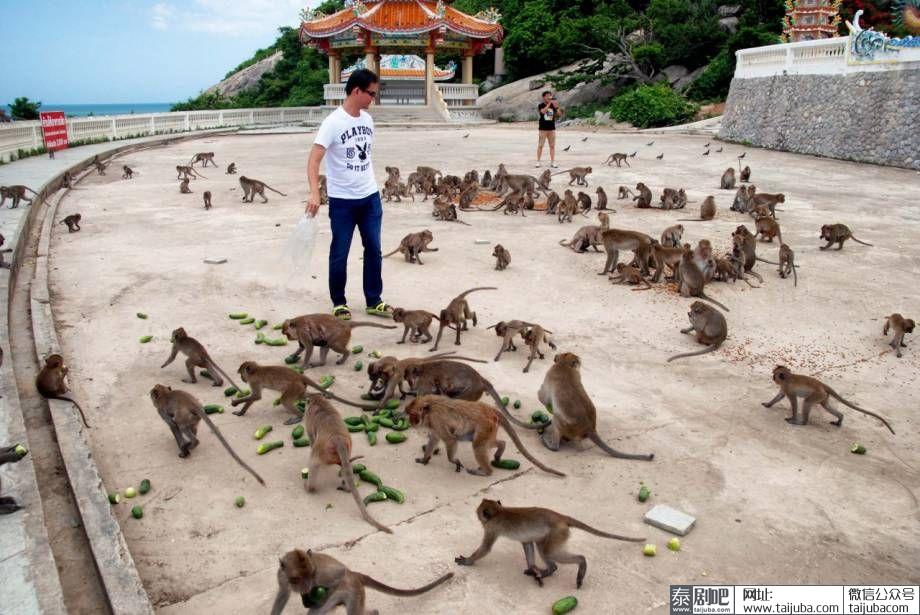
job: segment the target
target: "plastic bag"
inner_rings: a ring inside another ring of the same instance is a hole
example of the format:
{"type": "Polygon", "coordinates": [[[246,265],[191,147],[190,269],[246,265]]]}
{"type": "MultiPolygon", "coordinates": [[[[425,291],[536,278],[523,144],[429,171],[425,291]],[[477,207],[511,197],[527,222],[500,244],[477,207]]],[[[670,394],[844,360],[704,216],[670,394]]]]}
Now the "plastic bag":
{"type": "Polygon", "coordinates": [[[295,277],[307,277],[310,273],[310,265],[316,242],[316,237],[318,229],[318,223],[315,217],[304,213],[297,223],[287,243],[284,253],[284,257],[290,264],[290,272],[289,281],[295,277]]]}

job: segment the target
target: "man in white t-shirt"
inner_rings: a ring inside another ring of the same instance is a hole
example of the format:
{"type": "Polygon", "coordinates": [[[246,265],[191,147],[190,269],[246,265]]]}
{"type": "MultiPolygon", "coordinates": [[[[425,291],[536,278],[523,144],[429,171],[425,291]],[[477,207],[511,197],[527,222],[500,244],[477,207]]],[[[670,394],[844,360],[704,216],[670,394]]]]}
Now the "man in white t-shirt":
{"type": "Polygon", "coordinates": [[[364,249],[363,274],[363,287],[368,314],[389,317],[392,310],[382,299],[382,263],[381,240],[382,206],[378,187],[375,179],[371,157],[374,133],[373,119],[366,111],[379,91],[379,78],[374,72],[361,68],[352,73],[345,86],[346,98],[342,105],[325,118],[318,130],[308,161],[308,177],[310,193],[306,208],[307,214],[316,215],[320,204],[319,171],[321,161],[326,157],[326,175],[332,236],[329,259],[329,288],[335,316],[348,321],[351,317],[345,294],[347,275],[347,263],[355,226],[359,231],[364,249]]]}

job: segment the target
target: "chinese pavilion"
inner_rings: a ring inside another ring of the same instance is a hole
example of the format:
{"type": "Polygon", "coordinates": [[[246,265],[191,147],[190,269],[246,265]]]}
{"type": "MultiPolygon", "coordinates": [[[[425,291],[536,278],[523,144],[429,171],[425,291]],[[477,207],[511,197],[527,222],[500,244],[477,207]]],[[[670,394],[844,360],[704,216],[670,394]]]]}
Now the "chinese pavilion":
{"type": "Polygon", "coordinates": [[[842,0],[785,0],[787,14],[783,21],[784,30],[783,37],[784,42],[795,42],[835,37],[840,23],[839,8],[842,0]]]}
{"type": "Polygon", "coordinates": [[[462,57],[461,82],[467,86],[452,88],[474,101],[477,90],[473,84],[473,57],[495,47],[495,74],[504,75],[502,50],[500,46],[504,32],[498,21],[501,15],[493,8],[470,16],[450,6],[450,0],[353,0],[342,10],[328,16],[307,10],[302,13],[303,21],[300,30],[300,40],[328,56],[330,83],[325,89],[327,104],[344,98],[342,56],[364,55],[362,67],[367,67],[382,75],[381,90],[384,94],[381,101],[413,102],[430,105],[435,91],[436,71],[434,53],[455,53],[462,57]],[[387,63],[382,61],[384,54],[411,58],[413,54],[419,54],[419,65],[415,67],[424,74],[424,84],[419,80],[406,82],[396,74],[387,75],[387,63]],[[387,97],[386,91],[403,90],[402,95],[387,97]]]}

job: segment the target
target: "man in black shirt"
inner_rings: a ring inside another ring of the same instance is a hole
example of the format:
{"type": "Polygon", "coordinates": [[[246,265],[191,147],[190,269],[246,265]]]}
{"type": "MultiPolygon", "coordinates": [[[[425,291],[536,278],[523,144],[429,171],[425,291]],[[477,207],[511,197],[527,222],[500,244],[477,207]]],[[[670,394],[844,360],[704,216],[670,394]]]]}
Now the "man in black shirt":
{"type": "Polygon", "coordinates": [[[538,169],[541,165],[541,159],[544,143],[548,141],[551,163],[550,167],[557,168],[555,161],[555,125],[556,119],[563,115],[563,110],[559,105],[555,97],[551,91],[544,91],[542,94],[543,101],[538,105],[538,114],[539,118],[538,122],[539,136],[537,152],[537,161],[535,165],[538,169]]]}

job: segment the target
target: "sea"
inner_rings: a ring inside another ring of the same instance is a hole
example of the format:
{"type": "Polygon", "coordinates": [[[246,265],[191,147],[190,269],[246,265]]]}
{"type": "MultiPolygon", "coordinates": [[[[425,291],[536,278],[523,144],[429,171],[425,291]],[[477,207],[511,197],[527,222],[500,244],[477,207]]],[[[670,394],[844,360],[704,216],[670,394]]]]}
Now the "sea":
{"type": "MultiPolygon", "coordinates": [[[[64,104],[48,103],[43,101],[39,111],[64,111],[67,117],[133,114],[140,114],[168,112],[173,103],[116,103],[94,104],[64,104]]],[[[7,115],[10,109],[7,105],[7,115]]]]}

